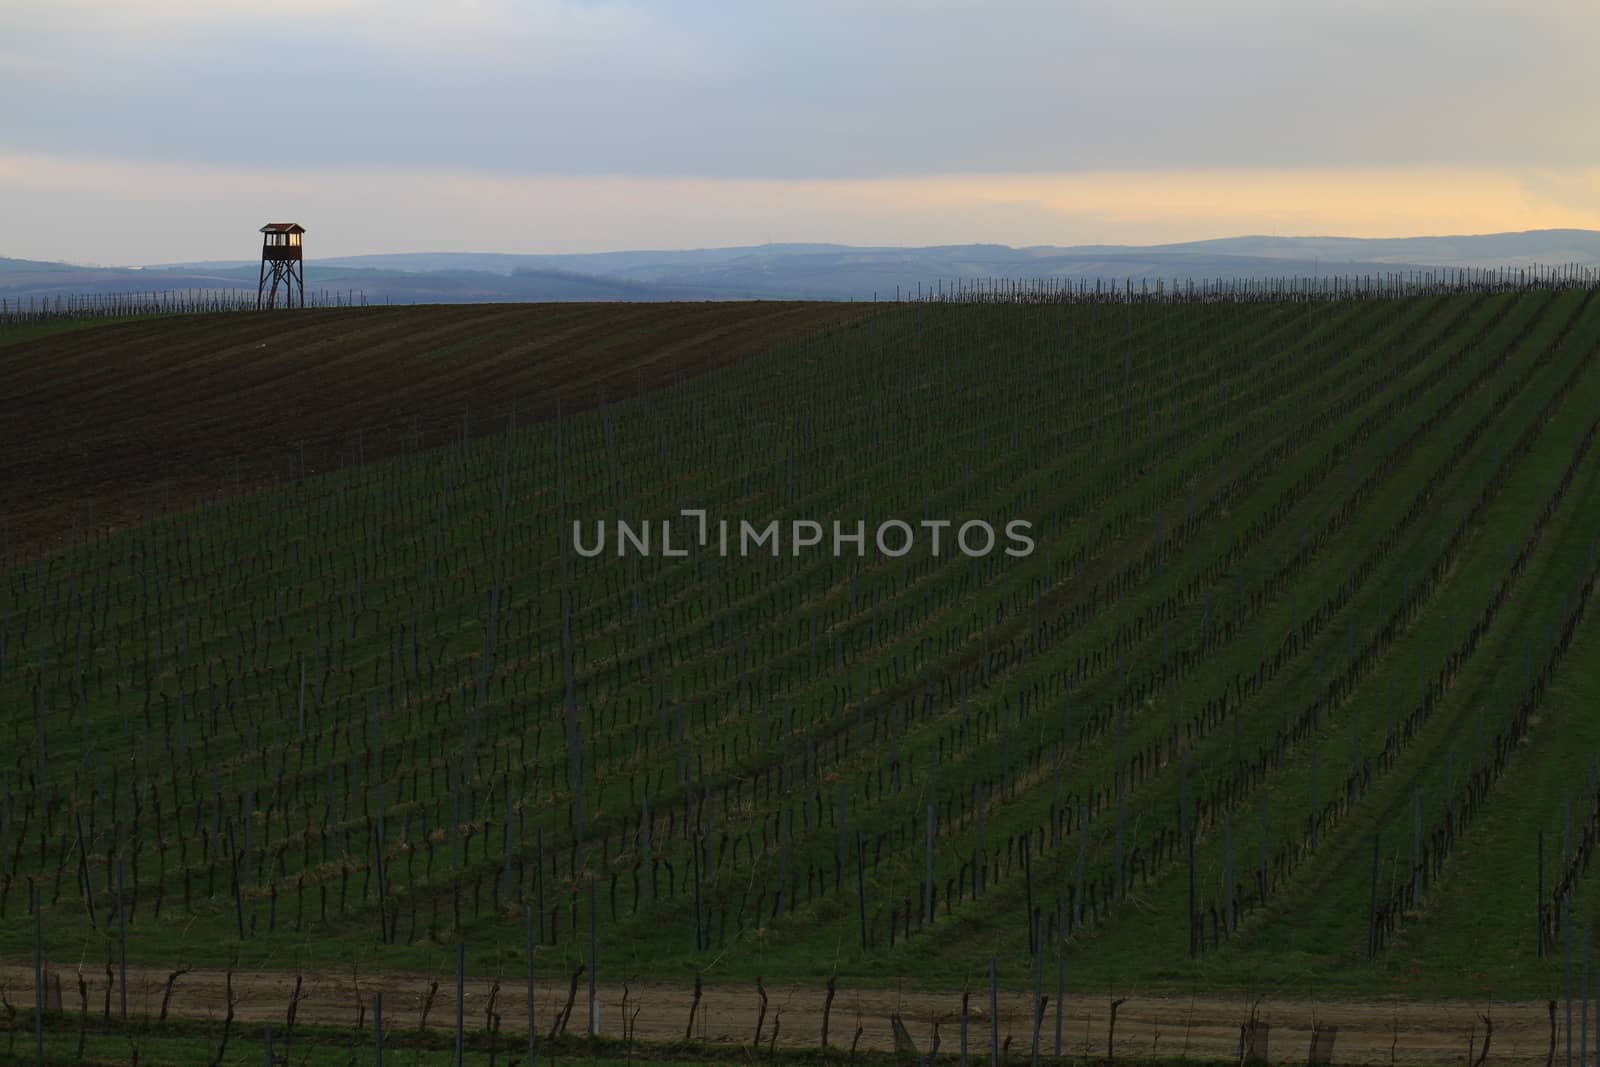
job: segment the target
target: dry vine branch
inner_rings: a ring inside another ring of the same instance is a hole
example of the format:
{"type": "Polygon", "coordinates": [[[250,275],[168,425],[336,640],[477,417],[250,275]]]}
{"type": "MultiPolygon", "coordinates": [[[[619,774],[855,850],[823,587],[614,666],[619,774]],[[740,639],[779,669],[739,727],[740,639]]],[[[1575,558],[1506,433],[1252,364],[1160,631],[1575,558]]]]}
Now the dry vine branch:
{"type": "Polygon", "coordinates": [[[564,1008],[558,1015],[548,1036],[552,1043],[559,1034],[564,1033],[574,1006],[580,980],[586,969],[585,964],[579,964],[571,977],[568,997],[564,1008]]]}
{"type": "MultiPolygon", "coordinates": [[[[438,989],[438,982],[433,980],[421,1006],[418,1031],[419,1035],[425,1035],[428,1015],[434,1003],[438,989]]],[[[419,1041],[416,1050],[414,1063],[420,1063],[423,1043],[419,1041]]]]}
{"type": "MultiPolygon", "coordinates": [[[[830,976],[827,983],[825,1000],[823,1008],[823,1016],[821,1034],[821,1047],[826,1050],[828,1043],[831,1008],[836,992],[836,976],[830,976]]],[[[698,977],[697,979],[697,991],[698,989],[698,977]]]]}
{"type": "Polygon", "coordinates": [[[88,988],[80,966],[77,975],[77,983],[80,996],[80,1019],[78,1037],[77,1060],[82,1063],[86,1036],[88,1005],[88,988]]]}
{"type": "Polygon", "coordinates": [[[221,1040],[215,1056],[210,1062],[209,1067],[219,1067],[223,1060],[231,1035],[231,1029],[235,1015],[234,1009],[236,1002],[232,984],[233,966],[231,963],[225,974],[225,990],[226,1012],[221,1040]]]}
{"type": "Polygon", "coordinates": [[[302,998],[303,973],[296,973],[295,984],[286,1013],[286,1038],[292,1037],[293,1029],[297,1018],[298,1006],[302,998]]]}
{"type": "Polygon", "coordinates": [[[702,996],[702,979],[700,974],[697,970],[693,994],[693,998],[689,1015],[688,1024],[686,1028],[684,1040],[688,1041],[692,1039],[696,1011],[698,1010],[702,996]]]}
{"type": "Polygon", "coordinates": [[[754,1050],[758,1053],[768,1005],[768,995],[764,988],[762,979],[759,975],[756,980],[757,989],[760,999],[760,1006],[753,1044],[754,1050]]]}
{"type": "MultiPolygon", "coordinates": [[[[1492,1011],[1480,1016],[1485,1026],[1485,1039],[1480,1053],[1474,1062],[1473,1067],[1482,1067],[1488,1055],[1493,1031],[1492,1016],[1492,1011]]],[[[1555,1010],[1552,1001],[1551,1011],[1555,1010]]]]}
{"type": "Polygon", "coordinates": [[[1118,998],[1110,1001],[1110,1015],[1107,1042],[1107,1064],[1114,1063],[1114,1036],[1118,1009],[1125,1002],[1127,998],[1118,998]]]}
{"type": "MultiPolygon", "coordinates": [[[[169,973],[166,981],[158,1017],[158,1022],[164,1022],[167,1017],[176,979],[190,972],[190,967],[181,967],[169,973]]],[[[293,1012],[291,1007],[290,1021],[292,1027],[293,1012]]]]}

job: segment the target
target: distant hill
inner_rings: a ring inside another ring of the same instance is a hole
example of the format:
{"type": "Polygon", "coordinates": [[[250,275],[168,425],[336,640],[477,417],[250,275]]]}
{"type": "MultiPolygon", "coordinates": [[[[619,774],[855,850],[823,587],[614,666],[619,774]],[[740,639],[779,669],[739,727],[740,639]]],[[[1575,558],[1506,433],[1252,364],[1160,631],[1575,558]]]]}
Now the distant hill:
{"type": "MultiPolygon", "coordinates": [[[[307,294],[348,294],[375,303],[437,303],[587,301],[651,301],[735,298],[750,295],[741,291],[655,285],[626,278],[588,275],[555,269],[518,268],[507,274],[468,270],[411,272],[330,266],[310,260],[306,266],[307,294]]],[[[207,269],[197,267],[89,268],[0,259],[0,300],[12,301],[80,295],[202,290],[242,290],[255,293],[259,268],[254,264],[207,269]]]]}
{"type": "Polygon", "coordinates": [[[82,269],[69,264],[8,258],[0,257],[0,274],[17,273],[44,273],[73,271],[82,269]]]}
{"type": "Polygon", "coordinates": [[[1571,263],[1600,268],[1600,232],[1574,229],[1552,229],[1488,235],[1367,239],[1329,237],[1290,238],[1250,236],[1163,246],[1158,250],[1300,259],[1321,259],[1339,262],[1355,260],[1371,263],[1402,262],[1432,266],[1474,267],[1544,265],[1571,263]]]}
{"type": "MultiPolygon", "coordinates": [[[[395,253],[308,260],[307,290],[349,291],[380,303],[595,300],[816,299],[888,299],[955,281],[1057,279],[1156,280],[1246,279],[1474,267],[1575,264],[1600,269],[1600,232],[1566,229],[1483,235],[1385,239],[1249,236],[1143,247],[1111,245],[1013,247],[991,244],[920,247],[862,247],[833,244],[781,244],[693,250],[649,250],[557,255],[486,253],[395,253]]],[[[253,260],[199,262],[135,268],[92,268],[0,258],[0,300],[72,294],[162,290],[255,288],[258,267],[253,260]]]]}

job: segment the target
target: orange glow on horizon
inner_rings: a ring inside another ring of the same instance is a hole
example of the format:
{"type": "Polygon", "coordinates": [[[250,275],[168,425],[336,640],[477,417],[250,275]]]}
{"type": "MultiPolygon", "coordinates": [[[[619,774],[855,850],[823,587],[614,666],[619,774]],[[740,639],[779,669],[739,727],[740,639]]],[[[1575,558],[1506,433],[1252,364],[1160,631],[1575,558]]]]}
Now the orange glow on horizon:
{"type": "Polygon", "coordinates": [[[1160,244],[1245,235],[1374,237],[1441,236],[1558,228],[1600,229],[1600,167],[1567,170],[1371,169],[1165,171],[943,175],[857,179],[756,179],[646,176],[521,175],[445,169],[310,168],[287,175],[247,168],[0,154],[0,197],[16,208],[5,254],[30,258],[132,263],[232,257],[239,220],[285,213],[320,221],[319,256],[395,251],[488,251],[554,253],[757,245],[771,241],[913,246],[974,243],[1015,245],[1160,244]],[[142,220],[156,214],[168,220],[168,246],[153,254],[142,220]]]}

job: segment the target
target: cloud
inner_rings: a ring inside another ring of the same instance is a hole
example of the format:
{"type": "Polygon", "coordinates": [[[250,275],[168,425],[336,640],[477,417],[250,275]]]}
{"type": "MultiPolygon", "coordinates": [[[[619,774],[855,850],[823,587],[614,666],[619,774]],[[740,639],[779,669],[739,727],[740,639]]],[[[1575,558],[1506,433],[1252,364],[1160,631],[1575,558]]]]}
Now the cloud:
{"type": "Polygon", "coordinates": [[[314,257],[390,251],[488,251],[542,253],[756,244],[768,241],[834,241],[867,245],[997,242],[1013,244],[1159,243],[1252,233],[1381,237],[1567,227],[1600,229],[1600,173],[1592,168],[1531,174],[1477,169],[1355,169],[1130,171],[924,176],[909,178],[793,179],[488,174],[454,167],[311,167],[294,171],[228,166],[199,167],[0,153],[0,201],[21,208],[10,215],[1,255],[131,264],[253,257],[260,223],[290,217],[308,226],[308,253],[314,257]]]}
{"type": "Polygon", "coordinates": [[[34,65],[0,64],[0,96],[29,104],[8,110],[0,149],[66,155],[100,152],[131,158],[250,165],[266,154],[314,165],[452,166],[489,171],[795,179],[1234,167],[1361,167],[1572,168],[1600,160],[1600,130],[1589,113],[1599,93],[1600,11],[1587,0],[1416,0],[1400,5],[1363,0],[1309,6],[1270,0],[1134,0],[1110,5],[1064,0],[988,5],[930,0],[827,0],[582,2],[577,0],[287,0],[288,7],[227,0],[12,0],[5,48],[34,65]]]}
{"type": "Polygon", "coordinates": [[[454,0],[446,5],[430,0],[274,0],[269,4],[240,0],[52,0],[47,4],[26,0],[13,16],[10,31],[42,52],[60,54],[76,61],[83,75],[92,61],[126,64],[137,70],[207,71],[210,62],[222,57],[240,65],[242,74],[253,66],[296,66],[297,54],[337,52],[359,60],[341,72],[357,96],[363,75],[390,63],[407,63],[417,75],[448,67],[573,69],[619,57],[668,69],[696,58],[693,41],[666,20],[631,2],[584,3],[577,0],[454,0]]]}
{"type": "Polygon", "coordinates": [[[264,218],[301,215],[320,254],[415,249],[559,251],[807,240],[919,244],[970,241],[1015,243],[1153,242],[1261,231],[1387,235],[1600,225],[1600,127],[1590,114],[1600,94],[1600,10],[1589,0],[1343,0],[1318,6],[1270,0],[1017,1],[1000,6],[952,0],[540,0],[8,0],[0,49],[0,186],[8,212],[1,253],[133,262],[230,256],[264,218]],[[139,219],[168,219],[155,246],[139,219]]]}

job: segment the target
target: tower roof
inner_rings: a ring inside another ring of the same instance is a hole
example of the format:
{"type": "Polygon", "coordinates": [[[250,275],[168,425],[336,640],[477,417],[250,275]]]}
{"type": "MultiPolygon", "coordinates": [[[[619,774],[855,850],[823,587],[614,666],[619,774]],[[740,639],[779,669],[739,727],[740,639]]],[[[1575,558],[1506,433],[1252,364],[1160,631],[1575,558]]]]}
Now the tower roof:
{"type": "Polygon", "coordinates": [[[306,232],[305,228],[297,223],[291,223],[281,222],[277,223],[270,223],[262,227],[260,233],[285,233],[302,234],[306,232]]]}

